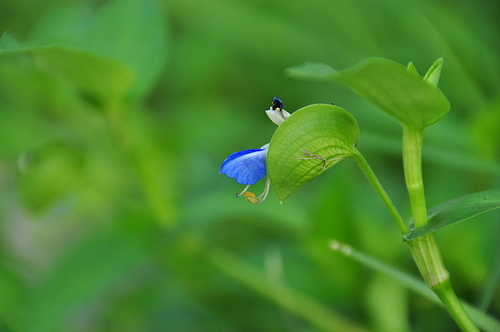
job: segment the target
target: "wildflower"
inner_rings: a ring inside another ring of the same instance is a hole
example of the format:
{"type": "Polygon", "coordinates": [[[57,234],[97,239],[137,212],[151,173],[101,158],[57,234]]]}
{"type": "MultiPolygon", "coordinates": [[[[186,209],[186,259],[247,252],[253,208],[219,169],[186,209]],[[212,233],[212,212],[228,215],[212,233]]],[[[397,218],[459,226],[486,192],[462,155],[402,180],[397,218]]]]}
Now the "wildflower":
{"type": "Polygon", "coordinates": [[[266,113],[271,120],[272,121],[278,126],[286,120],[290,115],[290,113],[283,109],[283,104],[282,100],[276,97],[273,100],[273,101],[269,110],[266,110],[266,113]]]}
{"type": "MultiPolygon", "coordinates": [[[[246,200],[254,204],[264,201],[269,192],[270,186],[270,180],[267,176],[264,190],[262,194],[258,196],[248,190],[250,186],[256,183],[266,176],[267,172],[266,163],[267,152],[269,144],[267,144],[258,149],[250,149],[237,152],[232,154],[223,161],[219,173],[227,175],[229,177],[235,178],[238,183],[246,185],[242,192],[236,193],[236,197],[244,196],[246,200]]],[[[280,98],[275,97],[271,105],[270,109],[265,111],[271,120],[278,126],[291,114],[283,109],[283,103],[280,98]]]]}
{"type": "Polygon", "coordinates": [[[225,174],[229,177],[235,178],[238,183],[246,185],[246,186],[242,192],[236,194],[236,197],[244,196],[250,202],[256,204],[262,202],[267,196],[270,186],[270,179],[267,177],[264,191],[261,195],[257,196],[253,193],[248,191],[249,187],[262,179],[267,174],[266,159],[267,151],[269,144],[267,144],[258,149],[250,149],[237,152],[232,154],[223,161],[220,172],[221,174],[225,174]]]}

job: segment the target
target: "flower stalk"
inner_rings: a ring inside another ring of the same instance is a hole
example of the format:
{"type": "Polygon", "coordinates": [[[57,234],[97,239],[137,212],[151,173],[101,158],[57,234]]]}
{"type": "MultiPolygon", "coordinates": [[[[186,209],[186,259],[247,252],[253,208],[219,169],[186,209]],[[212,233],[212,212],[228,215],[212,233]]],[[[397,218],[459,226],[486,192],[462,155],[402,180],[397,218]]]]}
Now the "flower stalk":
{"type": "Polygon", "coordinates": [[[408,231],[408,229],[399,213],[378,179],[370,166],[367,161],[361,153],[357,150],[353,149],[352,157],[356,162],[383,202],[391,215],[397,226],[402,234],[406,234],[408,231]]]}

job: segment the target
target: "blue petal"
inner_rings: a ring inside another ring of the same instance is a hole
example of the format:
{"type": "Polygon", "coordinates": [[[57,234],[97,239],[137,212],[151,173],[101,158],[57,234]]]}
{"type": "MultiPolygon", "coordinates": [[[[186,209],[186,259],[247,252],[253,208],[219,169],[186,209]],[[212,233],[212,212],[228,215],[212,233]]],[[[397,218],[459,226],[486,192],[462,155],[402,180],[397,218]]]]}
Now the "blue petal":
{"type": "Polygon", "coordinates": [[[229,177],[235,178],[238,183],[246,185],[253,185],[263,178],[267,172],[266,165],[267,145],[260,149],[250,149],[237,152],[232,154],[222,162],[220,173],[225,174],[229,177]]]}

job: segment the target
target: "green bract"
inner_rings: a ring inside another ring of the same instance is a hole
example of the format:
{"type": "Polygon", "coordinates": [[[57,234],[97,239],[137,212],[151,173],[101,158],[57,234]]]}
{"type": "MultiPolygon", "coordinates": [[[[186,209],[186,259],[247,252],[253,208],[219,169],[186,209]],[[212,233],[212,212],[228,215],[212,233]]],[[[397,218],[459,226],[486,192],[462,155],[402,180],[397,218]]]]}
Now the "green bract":
{"type": "Polygon", "coordinates": [[[359,129],[356,121],[352,115],[340,107],[326,104],[316,104],[307,106],[296,111],[279,126],[272,138],[267,157],[267,169],[273,186],[281,203],[302,186],[338,162],[353,155],[359,135],[359,129]]]}

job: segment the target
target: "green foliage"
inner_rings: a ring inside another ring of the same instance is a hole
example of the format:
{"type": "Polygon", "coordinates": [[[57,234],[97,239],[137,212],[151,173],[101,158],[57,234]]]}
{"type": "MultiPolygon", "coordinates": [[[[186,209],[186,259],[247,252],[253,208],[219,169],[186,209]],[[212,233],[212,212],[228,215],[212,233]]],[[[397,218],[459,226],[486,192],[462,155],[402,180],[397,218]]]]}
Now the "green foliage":
{"type": "Polygon", "coordinates": [[[65,142],[53,142],[32,151],[26,152],[19,158],[19,170],[18,181],[20,197],[23,203],[33,211],[42,211],[62,198],[67,192],[72,190],[78,181],[82,171],[84,158],[81,150],[74,146],[70,145],[65,142]]]}
{"type": "MultiPolygon", "coordinates": [[[[498,186],[500,164],[498,158],[499,94],[498,3],[456,2],[340,1],[321,0],[308,3],[279,0],[270,1],[120,0],[42,1],[0,1],[0,238],[0,330],[17,331],[278,331],[310,331],[335,317],[346,325],[329,330],[390,330],[391,325],[418,331],[454,329],[454,324],[434,302],[394,284],[388,292],[373,271],[331,251],[326,244],[334,237],[395,266],[411,270],[410,258],[380,201],[351,162],[339,163],[280,204],[272,192],[266,202],[255,206],[232,196],[242,187],[217,174],[222,160],[230,153],[268,143],[276,128],[263,113],[274,96],[282,98],[289,112],[313,103],[333,103],[351,112],[362,129],[357,148],[366,156],[406,220],[409,214],[400,171],[400,129],[396,123],[341,85],[291,80],[283,74],[283,69],[308,60],[329,64],[337,69],[348,68],[368,57],[385,57],[406,65],[411,59],[423,75],[436,58],[446,59],[439,85],[454,108],[442,120],[426,130],[424,166],[429,204],[498,186]],[[402,314],[391,320],[390,311],[402,314]]],[[[460,296],[469,302],[480,301],[490,316],[498,316],[500,304],[493,275],[499,246],[496,212],[480,215],[481,225],[469,221],[436,233],[460,296]]],[[[312,78],[325,81],[322,75],[335,73],[329,66],[320,65],[312,78]]],[[[322,160],[294,160],[321,169],[322,160]]]]}
{"type": "Polygon", "coordinates": [[[101,107],[105,108],[120,102],[130,90],[132,79],[132,74],[129,68],[114,60],[101,57],[89,52],[58,45],[48,45],[28,50],[28,54],[33,54],[36,60],[40,61],[42,67],[52,75],[57,76],[69,81],[79,90],[81,94],[101,107]]]}
{"type": "Polygon", "coordinates": [[[52,331],[73,313],[74,308],[94,298],[114,284],[121,281],[124,274],[131,273],[145,257],[140,238],[136,235],[124,234],[117,232],[100,232],[100,234],[90,234],[88,238],[82,240],[62,257],[59,265],[48,274],[45,281],[31,295],[29,301],[23,310],[31,319],[23,322],[25,331],[52,331]]]}
{"type": "Polygon", "coordinates": [[[324,104],[309,105],[298,110],[283,123],[274,134],[268,152],[267,163],[268,173],[271,179],[273,187],[277,194],[280,201],[282,202],[304,185],[340,161],[351,156],[359,136],[359,128],[354,118],[345,110],[336,106],[324,104]]]}

